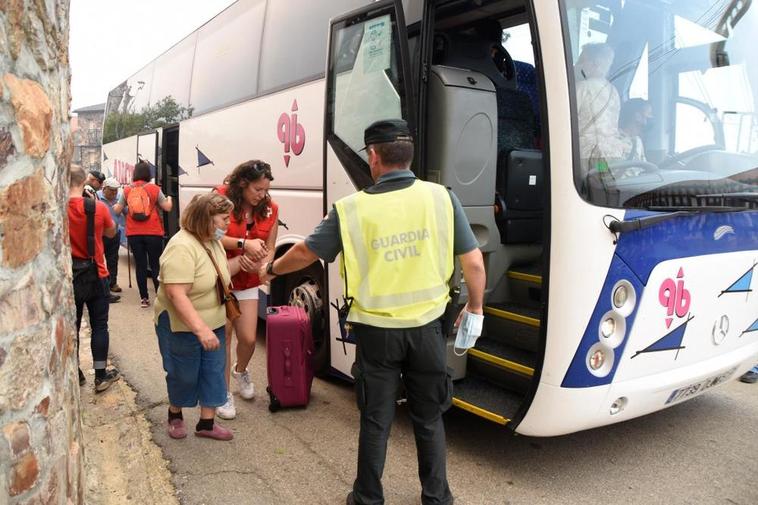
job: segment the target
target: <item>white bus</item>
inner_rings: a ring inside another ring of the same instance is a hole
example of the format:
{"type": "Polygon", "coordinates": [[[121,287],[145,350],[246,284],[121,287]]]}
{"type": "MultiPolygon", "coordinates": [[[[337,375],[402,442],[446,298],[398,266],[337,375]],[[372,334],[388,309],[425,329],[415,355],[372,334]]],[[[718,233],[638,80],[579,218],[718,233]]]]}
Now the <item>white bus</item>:
{"type": "MultiPolygon", "coordinates": [[[[758,297],[753,276],[758,260],[758,59],[749,56],[758,24],[758,7],[749,0],[380,0],[239,0],[110,92],[104,128],[103,168],[127,183],[137,156],[156,164],[158,183],[184,207],[193,194],[211,190],[241,161],[257,158],[271,163],[275,179],[270,193],[280,206],[279,254],[311,231],[337,199],[371,184],[362,144],[363,129],[375,119],[405,117],[415,132],[417,153],[412,167],[418,177],[447,185],[460,197],[488,267],[484,334],[464,359],[449,358],[455,405],[525,435],[552,436],[623,421],[671,406],[733,379],[758,362],[758,297]]],[[[356,347],[342,333],[333,305],[340,300],[343,285],[336,265],[318,265],[274,281],[267,304],[302,304],[310,313],[317,343],[316,362],[319,371],[349,377],[356,347]]],[[[168,234],[176,231],[176,213],[165,216],[168,234]]],[[[467,298],[464,284],[458,302],[467,298]]]]}

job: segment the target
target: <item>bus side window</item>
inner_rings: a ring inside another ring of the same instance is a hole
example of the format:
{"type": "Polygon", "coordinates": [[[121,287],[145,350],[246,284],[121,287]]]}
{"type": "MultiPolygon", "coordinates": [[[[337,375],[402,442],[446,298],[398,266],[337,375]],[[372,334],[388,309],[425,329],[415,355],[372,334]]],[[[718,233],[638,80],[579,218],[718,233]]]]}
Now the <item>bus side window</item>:
{"type": "Polygon", "coordinates": [[[343,13],[351,11],[366,4],[365,0],[330,0],[326,2],[308,0],[267,1],[265,25],[263,32],[260,61],[259,94],[263,94],[317,78],[324,73],[327,40],[325,28],[329,25],[329,20],[343,13]]]}
{"type": "Polygon", "coordinates": [[[257,92],[256,84],[258,77],[258,59],[260,43],[260,31],[263,27],[263,17],[266,5],[262,0],[247,0],[233,4],[198,30],[191,82],[190,99],[194,116],[255,96],[257,92]]]}

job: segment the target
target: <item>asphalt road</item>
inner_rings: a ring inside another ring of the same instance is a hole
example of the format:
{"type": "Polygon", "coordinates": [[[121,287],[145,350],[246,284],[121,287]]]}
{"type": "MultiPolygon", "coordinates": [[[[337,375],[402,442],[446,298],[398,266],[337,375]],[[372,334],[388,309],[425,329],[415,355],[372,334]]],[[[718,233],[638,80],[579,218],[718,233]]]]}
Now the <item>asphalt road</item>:
{"type": "MultiPolygon", "coordinates": [[[[454,408],[446,415],[449,478],[457,505],[505,504],[758,504],[758,386],[733,382],[699,397],[655,414],[616,425],[555,438],[514,437],[499,426],[454,408]]],[[[255,400],[248,402],[237,397],[238,419],[224,423],[235,432],[234,441],[220,442],[189,437],[176,442],[165,434],[167,403],[165,382],[152,321],[152,309],[139,309],[137,288],[128,289],[126,262],[122,257],[121,270],[122,302],[110,306],[111,354],[127,380],[137,392],[137,400],[151,422],[153,437],[170,463],[178,496],[183,504],[343,504],[354,477],[357,452],[358,415],[351,386],[339,381],[314,380],[312,403],[307,409],[269,413],[265,373],[265,340],[261,338],[250,368],[258,392],[255,400]]],[[[391,435],[384,477],[386,503],[391,505],[420,504],[414,440],[406,409],[401,406],[391,435]]],[[[184,412],[189,427],[195,426],[197,410],[184,412]]]]}

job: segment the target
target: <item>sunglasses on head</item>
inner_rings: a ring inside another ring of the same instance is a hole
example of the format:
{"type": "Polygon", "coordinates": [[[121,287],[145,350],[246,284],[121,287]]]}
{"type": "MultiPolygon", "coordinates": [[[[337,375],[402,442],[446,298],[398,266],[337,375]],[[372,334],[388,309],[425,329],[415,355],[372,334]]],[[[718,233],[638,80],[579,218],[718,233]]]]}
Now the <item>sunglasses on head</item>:
{"type": "Polygon", "coordinates": [[[251,167],[254,172],[258,175],[271,175],[271,173],[270,169],[266,164],[260,163],[256,163],[251,167]]]}

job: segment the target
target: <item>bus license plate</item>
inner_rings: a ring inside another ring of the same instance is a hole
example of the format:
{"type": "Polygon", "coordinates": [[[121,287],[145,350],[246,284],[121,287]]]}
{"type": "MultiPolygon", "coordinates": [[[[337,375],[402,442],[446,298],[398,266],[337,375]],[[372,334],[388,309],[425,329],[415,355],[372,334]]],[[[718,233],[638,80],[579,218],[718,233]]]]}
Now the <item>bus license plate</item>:
{"type": "Polygon", "coordinates": [[[693,384],[672,391],[665,404],[668,404],[688,398],[696,394],[703,392],[728,380],[733,374],[736,371],[737,367],[733,367],[727,371],[715,376],[710,377],[693,384]]]}

